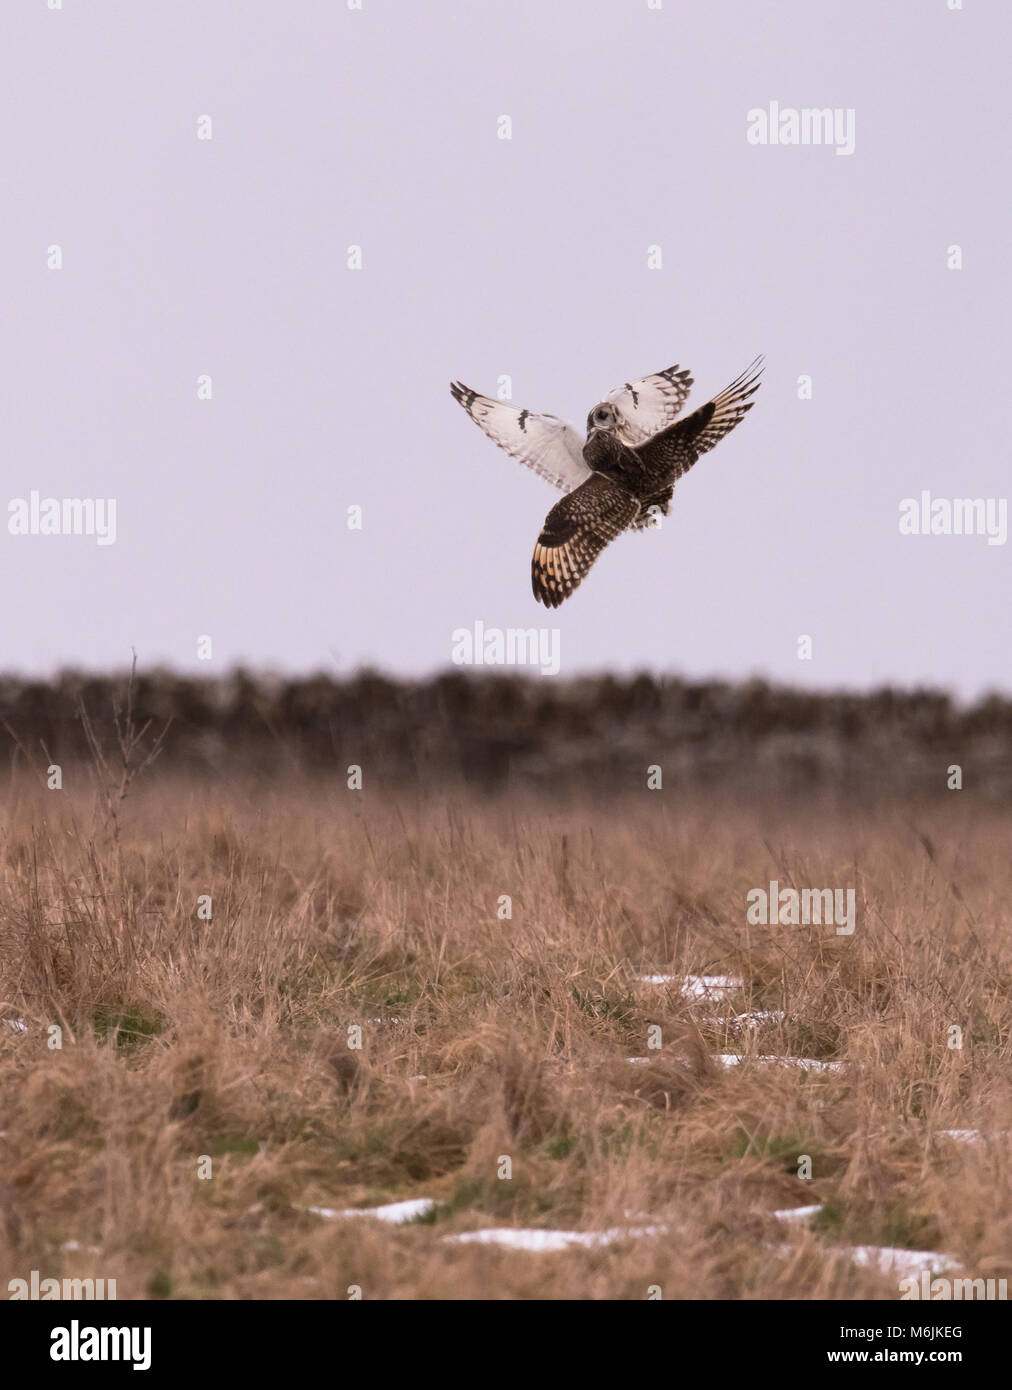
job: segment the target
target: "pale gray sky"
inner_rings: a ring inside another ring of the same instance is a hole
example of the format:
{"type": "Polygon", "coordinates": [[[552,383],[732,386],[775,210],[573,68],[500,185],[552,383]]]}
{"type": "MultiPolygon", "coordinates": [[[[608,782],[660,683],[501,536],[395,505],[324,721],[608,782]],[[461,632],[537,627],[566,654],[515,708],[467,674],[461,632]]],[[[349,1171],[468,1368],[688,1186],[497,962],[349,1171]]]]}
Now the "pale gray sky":
{"type": "Polygon", "coordinates": [[[902,497],[1007,497],[1010,322],[1007,73],[1012,14],[1000,0],[889,0],[665,0],[659,12],[642,0],[364,0],[360,13],[339,0],[176,0],[171,4],[23,0],[3,6],[3,411],[4,496],[116,498],[117,540],[0,533],[4,668],[35,672],[123,664],[133,644],[144,662],[219,673],[238,660],[293,671],[372,663],[393,673],[420,674],[447,666],[456,627],[559,627],[563,674],[602,668],[769,678],[819,686],[931,682],[967,695],[1008,685],[1010,544],[973,536],[900,536],[902,497]],[[662,532],[621,538],[555,615],[534,604],[528,575],[534,540],[557,494],[495,449],[449,398],[451,377],[489,393],[509,373],[515,403],[582,420],[610,386],[677,362],[694,370],[698,405],[762,351],[769,362],[756,410],[682,482],[662,532]],[[747,112],[773,103],[854,110],[855,151],[749,144],[747,112]],[[197,661],[198,635],[212,635],[214,662],[197,661]],[[362,245],[363,270],[346,269],[348,245],[362,245]],[[813,637],[813,660],[796,659],[798,635],[813,637]],[[350,504],[364,507],[363,530],[346,529],[350,504]],[[196,399],[200,374],[212,375],[213,400],[196,399]],[[799,375],[812,376],[812,400],[797,399],[799,375]],[[963,270],[946,268],[950,245],[962,247],[963,270]],[[211,115],[213,139],[197,140],[200,116],[211,115]],[[663,270],[646,268],[652,244],[662,247],[663,270]],[[499,116],[512,118],[512,140],[496,138],[499,116]],[[46,268],[51,245],[62,248],[63,269],[46,268]]]}

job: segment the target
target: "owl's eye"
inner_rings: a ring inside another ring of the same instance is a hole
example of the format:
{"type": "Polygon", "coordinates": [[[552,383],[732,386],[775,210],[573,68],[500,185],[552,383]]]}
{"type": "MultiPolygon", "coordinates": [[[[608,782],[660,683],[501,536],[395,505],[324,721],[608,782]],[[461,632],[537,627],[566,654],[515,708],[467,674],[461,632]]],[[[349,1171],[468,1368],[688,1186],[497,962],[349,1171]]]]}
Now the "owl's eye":
{"type": "Polygon", "coordinates": [[[610,417],[609,412],[605,408],[597,411],[595,417],[598,423],[607,423],[610,417]]]}

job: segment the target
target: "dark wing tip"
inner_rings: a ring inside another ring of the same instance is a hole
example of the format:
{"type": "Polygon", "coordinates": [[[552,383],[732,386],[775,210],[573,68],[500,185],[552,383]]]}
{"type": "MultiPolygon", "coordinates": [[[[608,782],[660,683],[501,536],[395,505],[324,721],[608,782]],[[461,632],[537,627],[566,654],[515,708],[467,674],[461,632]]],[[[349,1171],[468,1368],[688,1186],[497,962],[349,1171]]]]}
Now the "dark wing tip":
{"type": "Polygon", "coordinates": [[[471,407],[477,396],[476,392],[469,388],[459,381],[454,381],[450,383],[450,391],[453,398],[466,410],[470,413],[471,407]]]}
{"type": "Polygon", "coordinates": [[[717,399],[722,398],[726,400],[733,397],[738,400],[745,400],[755,392],[761,384],[760,380],[765,364],[765,356],[761,354],[723,391],[717,399]]]}
{"type": "Polygon", "coordinates": [[[559,607],[567,595],[565,594],[554,594],[545,588],[538,585],[537,580],[532,578],[532,588],[535,599],[549,609],[553,609],[559,607]]]}

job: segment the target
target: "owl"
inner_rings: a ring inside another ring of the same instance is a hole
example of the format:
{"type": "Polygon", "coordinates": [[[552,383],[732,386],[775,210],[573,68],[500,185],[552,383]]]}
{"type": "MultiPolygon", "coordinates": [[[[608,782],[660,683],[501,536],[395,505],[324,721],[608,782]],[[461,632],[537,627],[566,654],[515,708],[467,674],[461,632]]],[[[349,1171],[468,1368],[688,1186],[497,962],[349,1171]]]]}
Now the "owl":
{"type": "Polygon", "coordinates": [[[669,512],[675,483],[694,463],[740,422],[753,405],[764,361],[760,357],[719,394],[684,418],[678,418],[693,383],[691,374],[677,365],[616,388],[588,413],[585,436],[555,415],[533,412],[481,395],[459,382],[450,383],[452,396],[499,447],[567,494],[547,514],[532,557],[532,587],[536,600],[555,609],[576,590],[606,545],[624,531],[650,528],[669,512]]]}

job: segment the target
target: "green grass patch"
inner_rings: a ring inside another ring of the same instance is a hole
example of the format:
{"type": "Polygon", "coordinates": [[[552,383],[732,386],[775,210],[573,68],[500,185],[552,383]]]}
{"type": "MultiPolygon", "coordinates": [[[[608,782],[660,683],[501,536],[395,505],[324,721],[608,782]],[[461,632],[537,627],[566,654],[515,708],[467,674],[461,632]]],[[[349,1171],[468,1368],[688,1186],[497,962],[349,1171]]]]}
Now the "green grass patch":
{"type": "Polygon", "coordinates": [[[132,1003],[111,1006],[99,1005],[92,1011],[92,1025],[98,1040],[107,1043],[112,1041],[118,1049],[131,1051],[164,1032],[166,1019],[160,1011],[148,1005],[132,1003]]]}

